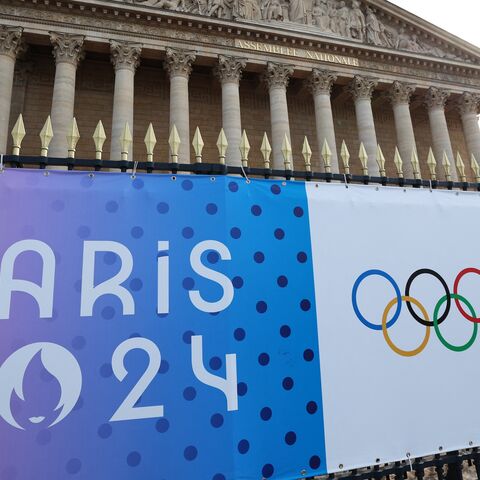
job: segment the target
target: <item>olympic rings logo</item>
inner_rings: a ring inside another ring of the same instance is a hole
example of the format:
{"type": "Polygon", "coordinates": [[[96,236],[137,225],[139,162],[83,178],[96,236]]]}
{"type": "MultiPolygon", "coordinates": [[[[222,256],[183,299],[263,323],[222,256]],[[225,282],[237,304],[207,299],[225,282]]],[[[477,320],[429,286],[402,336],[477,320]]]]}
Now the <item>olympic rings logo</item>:
{"type": "Polygon", "coordinates": [[[385,341],[394,352],[401,356],[410,357],[420,354],[425,348],[429,340],[432,326],[438,338],[443,345],[450,350],[457,352],[461,352],[470,348],[476,340],[480,320],[470,302],[464,297],[458,293],[459,283],[466,274],[473,273],[480,275],[480,270],[475,268],[467,268],[461,271],[455,279],[452,294],[444,279],[434,270],[423,268],[414,272],[407,281],[404,295],[401,294],[399,287],[393,278],[386,272],[376,269],[369,270],[361,274],[354,283],[352,291],[352,303],[355,314],[362,324],[373,330],[382,331],[385,341]],[[364,280],[372,276],[379,276],[384,278],[393,286],[396,296],[386,306],[383,313],[381,324],[375,324],[366,319],[360,311],[357,301],[357,295],[359,287],[364,280]],[[410,314],[418,323],[425,327],[425,335],[419,346],[411,350],[404,350],[395,345],[391,339],[387,330],[397,322],[400,315],[404,301],[410,314]],[[444,296],[439,299],[434,309],[432,321],[428,314],[421,302],[410,295],[411,286],[414,280],[421,275],[431,275],[440,282],[445,292],[444,296]],[[440,326],[448,316],[451,308],[452,298],[460,314],[473,324],[473,332],[470,339],[464,345],[455,345],[447,341],[440,331],[440,326]],[[387,321],[390,312],[395,306],[395,310],[391,319],[387,321]],[[418,308],[422,316],[418,315],[411,304],[418,308]],[[441,307],[445,304],[443,313],[439,315],[441,307]],[[468,311],[465,311],[464,305],[468,311]]]}

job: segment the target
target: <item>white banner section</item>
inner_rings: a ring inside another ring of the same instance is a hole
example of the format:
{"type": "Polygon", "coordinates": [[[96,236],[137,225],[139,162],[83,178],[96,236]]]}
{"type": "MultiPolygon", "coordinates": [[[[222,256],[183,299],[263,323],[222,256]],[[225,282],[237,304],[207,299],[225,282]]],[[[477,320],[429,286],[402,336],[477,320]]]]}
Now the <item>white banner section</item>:
{"type": "Polygon", "coordinates": [[[328,472],[332,472],[480,445],[480,340],[477,335],[480,312],[480,194],[419,189],[331,184],[312,184],[307,185],[312,244],[328,472]]]}

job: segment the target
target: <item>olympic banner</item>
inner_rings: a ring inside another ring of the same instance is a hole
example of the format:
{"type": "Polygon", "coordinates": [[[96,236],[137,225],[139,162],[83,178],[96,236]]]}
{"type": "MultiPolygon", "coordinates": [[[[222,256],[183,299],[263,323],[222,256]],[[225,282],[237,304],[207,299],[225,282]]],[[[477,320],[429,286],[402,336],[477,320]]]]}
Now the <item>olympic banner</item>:
{"type": "Polygon", "coordinates": [[[182,176],[15,170],[0,174],[0,479],[15,480],[38,478],[202,480],[295,479],[479,445],[480,418],[472,407],[480,398],[475,375],[480,354],[476,338],[480,288],[477,219],[480,203],[479,194],[393,188],[241,179],[237,177],[182,176]]]}

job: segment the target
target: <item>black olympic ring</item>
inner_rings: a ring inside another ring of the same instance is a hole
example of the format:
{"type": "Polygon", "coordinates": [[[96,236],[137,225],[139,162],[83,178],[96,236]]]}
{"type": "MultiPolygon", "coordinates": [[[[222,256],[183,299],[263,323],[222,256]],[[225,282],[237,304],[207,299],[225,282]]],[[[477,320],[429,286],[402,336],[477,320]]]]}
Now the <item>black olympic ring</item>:
{"type": "MultiPolygon", "coordinates": [[[[413,281],[416,277],[422,274],[429,274],[433,276],[439,280],[443,287],[445,291],[447,300],[446,301],[446,305],[444,313],[438,318],[438,325],[440,325],[448,316],[451,305],[451,297],[449,288],[442,276],[433,270],[424,268],[416,271],[410,276],[406,284],[405,291],[405,296],[410,296],[410,288],[413,281]]],[[[429,327],[434,327],[434,322],[425,320],[418,316],[411,305],[410,301],[406,301],[407,307],[410,313],[414,318],[418,322],[423,325],[429,327]]]]}

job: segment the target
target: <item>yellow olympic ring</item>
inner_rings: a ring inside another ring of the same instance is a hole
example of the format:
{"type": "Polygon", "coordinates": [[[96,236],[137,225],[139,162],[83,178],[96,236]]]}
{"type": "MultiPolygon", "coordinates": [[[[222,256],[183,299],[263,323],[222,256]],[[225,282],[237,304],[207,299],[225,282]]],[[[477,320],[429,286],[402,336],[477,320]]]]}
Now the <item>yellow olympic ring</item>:
{"type": "MultiPolygon", "coordinates": [[[[428,343],[430,335],[430,326],[426,326],[426,331],[424,339],[420,345],[420,346],[412,350],[402,350],[393,343],[389,336],[387,328],[387,319],[390,309],[399,302],[396,296],[394,299],[389,302],[384,311],[382,319],[382,331],[386,342],[393,351],[398,354],[405,357],[412,357],[421,353],[428,343]]],[[[415,298],[408,296],[402,296],[400,300],[411,302],[419,308],[425,320],[429,321],[428,314],[422,304],[415,298]]]]}

